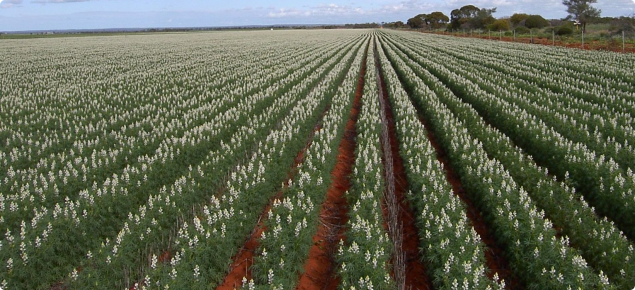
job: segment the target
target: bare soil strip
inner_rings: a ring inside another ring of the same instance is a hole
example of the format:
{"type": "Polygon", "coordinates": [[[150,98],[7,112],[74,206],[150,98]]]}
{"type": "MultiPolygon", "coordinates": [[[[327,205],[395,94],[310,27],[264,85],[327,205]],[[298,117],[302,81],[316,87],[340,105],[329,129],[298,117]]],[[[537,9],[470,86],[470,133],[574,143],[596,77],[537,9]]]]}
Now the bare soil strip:
{"type": "MultiPolygon", "coordinates": [[[[402,237],[393,237],[394,242],[400,240],[401,244],[397,248],[401,250],[395,252],[396,257],[393,262],[395,266],[393,274],[398,285],[399,289],[433,289],[432,283],[422,259],[419,249],[420,241],[418,235],[419,231],[416,225],[415,216],[407,202],[405,196],[409,186],[402,157],[400,156],[395,124],[386,86],[382,74],[377,52],[375,49],[375,55],[382,120],[384,127],[382,134],[382,145],[384,153],[384,158],[387,189],[386,203],[392,215],[396,216],[396,231],[402,237]],[[401,256],[403,260],[404,265],[399,265],[401,256]]],[[[389,224],[394,218],[385,217],[389,224]]]]}
{"type": "Polygon", "coordinates": [[[339,240],[344,239],[345,225],[348,220],[348,205],[345,195],[351,186],[349,177],[355,162],[356,135],[357,137],[356,125],[362,104],[361,99],[363,92],[366,69],[366,58],[364,56],[356,90],[353,105],[350,112],[350,117],[346,125],[345,131],[338,150],[337,162],[332,174],[332,183],[328,191],[326,200],[322,205],[320,216],[321,223],[318,227],[317,231],[313,238],[313,244],[309,251],[309,255],[304,267],[304,273],[300,276],[297,290],[308,290],[337,289],[341,279],[335,275],[336,264],[335,254],[339,240]]]}
{"type": "MultiPolygon", "coordinates": [[[[251,280],[251,269],[255,252],[259,245],[259,240],[266,227],[264,223],[274,201],[283,197],[282,189],[271,198],[266,206],[259,216],[257,225],[252,231],[248,239],[234,258],[229,272],[223,281],[224,282],[215,289],[220,290],[232,290],[240,288],[243,284],[242,279],[251,280]]],[[[298,154],[294,160],[294,162],[289,171],[284,185],[287,186],[289,180],[293,179],[297,172],[297,168],[304,160],[304,156],[311,144],[315,133],[321,129],[323,118],[330,108],[330,104],[327,104],[318,121],[314,129],[309,137],[305,146],[298,154]]]]}
{"type": "Polygon", "coordinates": [[[433,128],[430,124],[414,101],[410,99],[417,112],[419,121],[423,124],[426,129],[428,139],[436,152],[437,160],[442,163],[446,173],[446,178],[451,185],[454,193],[461,199],[466,206],[466,214],[475,230],[487,247],[485,250],[486,263],[489,269],[488,276],[491,280],[496,272],[500,278],[505,280],[507,289],[523,289],[518,280],[513,274],[508,261],[504,255],[503,249],[496,243],[493,235],[486,224],[484,219],[475,204],[468,197],[463,187],[460,179],[451,165],[448,155],[439,143],[433,128]]]}
{"type": "Polygon", "coordinates": [[[419,119],[427,130],[427,136],[436,152],[437,160],[442,163],[446,173],[446,177],[448,181],[452,186],[453,191],[463,202],[466,206],[466,214],[475,230],[487,247],[485,254],[487,265],[490,270],[487,275],[491,279],[497,272],[499,277],[505,280],[507,289],[518,289],[521,287],[517,279],[514,278],[508,262],[504,255],[502,248],[498,246],[491,232],[488,228],[479,210],[467,196],[460,179],[451,166],[447,155],[444,149],[440,146],[434,133],[426,120],[419,112],[419,119]]]}

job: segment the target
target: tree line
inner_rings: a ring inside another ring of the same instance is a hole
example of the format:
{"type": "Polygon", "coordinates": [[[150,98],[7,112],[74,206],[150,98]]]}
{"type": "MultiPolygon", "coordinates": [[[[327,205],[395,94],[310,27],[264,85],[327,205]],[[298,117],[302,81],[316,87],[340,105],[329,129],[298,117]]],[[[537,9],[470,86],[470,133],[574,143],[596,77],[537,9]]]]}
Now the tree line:
{"type": "Polygon", "coordinates": [[[539,15],[517,13],[511,16],[497,19],[492,15],[496,12],[496,8],[480,8],[474,5],[466,5],[460,8],[452,10],[449,17],[439,10],[428,14],[419,14],[409,19],[404,23],[400,21],[384,23],[383,27],[392,28],[405,28],[439,30],[444,29],[448,31],[469,30],[486,30],[497,31],[520,30],[520,33],[529,32],[530,29],[541,29],[546,27],[561,35],[574,33],[574,25],[578,25],[581,30],[586,31],[587,23],[611,23],[611,31],[615,33],[622,33],[635,34],[635,15],[628,17],[601,17],[601,10],[591,6],[598,0],[563,0],[562,3],[566,8],[568,16],[561,20],[550,21],[539,15]]]}

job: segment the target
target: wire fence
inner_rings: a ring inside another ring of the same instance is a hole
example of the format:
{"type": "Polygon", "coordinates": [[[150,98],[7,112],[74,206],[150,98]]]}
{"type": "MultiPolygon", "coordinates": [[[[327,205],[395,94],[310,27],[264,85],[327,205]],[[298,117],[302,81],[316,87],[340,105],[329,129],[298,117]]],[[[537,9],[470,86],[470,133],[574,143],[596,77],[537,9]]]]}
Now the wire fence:
{"type": "Polygon", "coordinates": [[[599,50],[629,53],[635,53],[635,34],[631,34],[623,32],[619,33],[585,33],[581,31],[576,31],[571,34],[565,35],[559,35],[555,29],[550,30],[552,31],[530,30],[516,31],[518,30],[500,31],[482,30],[464,29],[452,31],[424,29],[410,29],[418,32],[453,36],[485,39],[511,42],[557,46],[590,50],[599,50]]]}

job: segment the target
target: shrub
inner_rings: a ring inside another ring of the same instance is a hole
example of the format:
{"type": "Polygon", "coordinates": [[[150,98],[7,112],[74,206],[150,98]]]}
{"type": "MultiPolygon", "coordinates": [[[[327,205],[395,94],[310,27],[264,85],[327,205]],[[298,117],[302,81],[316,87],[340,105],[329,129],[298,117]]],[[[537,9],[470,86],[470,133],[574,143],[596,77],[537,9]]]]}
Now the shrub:
{"type": "Polygon", "coordinates": [[[525,26],[530,29],[535,28],[543,28],[550,25],[550,23],[541,16],[539,15],[530,15],[525,21],[525,26]]]}
{"type": "Polygon", "coordinates": [[[515,29],[517,34],[529,34],[530,32],[531,31],[527,28],[523,26],[520,26],[515,29]]]}
{"type": "Polygon", "coordinates": [[[510,28],[510,24],[508,20],[504,19],[500,19],[495,21],[490,25],[489,26],[489,30],[496,31],[508,31],[510,28]]]}
{"type": "Polygon", "coordinates": [[[635,13],[633,16],[629,17],[622,16],[622,17],[615,19],[617,20],[612,21],[611,25],[609,29],[611,33],[616,34],[620,34],[623,32],[628,35],[631,36],[635,35],[635,13]]]}
{"type": "Polygon", "coordinates": [[[562,27],[558,27],[555,31],[557,35],[561,36],[566,35],[570,35],[574,32],[572,28],[567,26],[560,26],[562,27]]]}
{"type": "Polygon", "coordinates": [[[522,13],[515,13],[510,17],[510,21],[514,26],[518,26],[519,25],[529,17],[529,15],[522,13]]]}

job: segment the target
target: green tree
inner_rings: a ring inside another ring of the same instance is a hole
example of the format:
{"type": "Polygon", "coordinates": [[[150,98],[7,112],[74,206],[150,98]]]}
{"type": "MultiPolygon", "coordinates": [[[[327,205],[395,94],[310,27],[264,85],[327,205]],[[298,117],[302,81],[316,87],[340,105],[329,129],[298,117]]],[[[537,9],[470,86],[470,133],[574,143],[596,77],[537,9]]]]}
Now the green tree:
{"type": "Polygon", "coordinates": [[[491,30],[496,31],[506,31],[510,30],[510,22],[506,19],[499,19],[495,21],[489,26],[490,31],[491,30]]]}
{"type": "Polygon", "coordinates": [[[407,25],[411,28],[421,28],[423,27],[425,23],[424,19],[425,15],[424,14],[420,14],[416,16],[409,19],[408,18],[407,25]]]}
{"type": "Polygon", "coordinates": [[[484,9],[480,9],[476,15],[470,19],[468,23],[471,28],[477,28],[479,29],[486,28],[490,25],[496,21],[496,19],[491,15],[496,12],[496,8],[489,9],[483,8],[484,9]]]}
{"type": "Polygon", "coordinates": [[[580,23],[582,26],[582,31],[586,33],[586,25],[590,20],[591,22],[594,18],[598,18],[601,14],[601,10],[590,5],[598,2],[595,0],[563,0],[562,4],[567,6],[567,13],[580,23]]]}
{"type": "Polygon", "coordinates": [[[424,20],[428,26],[429,25],[435,29],[442,27],[449,22],[450,18],[443,13],[438,11],[425,15],[424,20]]]}
{"type": "Polygon", "coordinates": [[[469,23],[471,19],[477,16],[481,9],[473,5],[465,5],[459,9],[455,9],[451,12],[450,19],[450,29],[458,29],[462,27],[465,28],[469,27],[469,23]]]}
{"type": "Polygon", "coordinates": [[[539,15],[530,15],[525,21],[525,27],[530,28],[528,29],[538,28],[542,28],[546,27],[550,25],[549,21],[548,21],[541,16],[539,15]]]}
{"type": "Polygon", "coordinates": [[[511,23],[514,27],[519,25],[529,17],[529,15],[524,13],[515,13],[510,17],[510,21],[511,23]]]}

